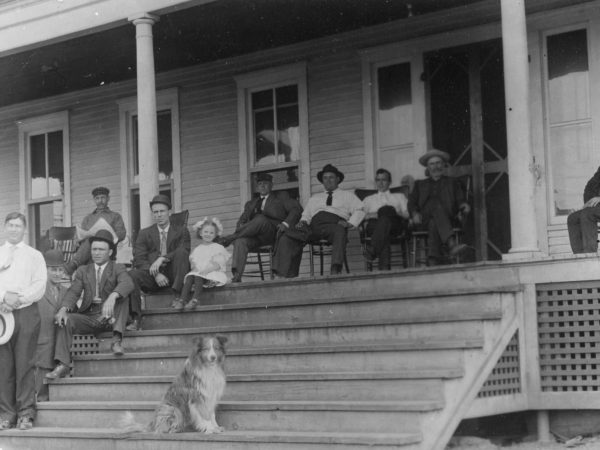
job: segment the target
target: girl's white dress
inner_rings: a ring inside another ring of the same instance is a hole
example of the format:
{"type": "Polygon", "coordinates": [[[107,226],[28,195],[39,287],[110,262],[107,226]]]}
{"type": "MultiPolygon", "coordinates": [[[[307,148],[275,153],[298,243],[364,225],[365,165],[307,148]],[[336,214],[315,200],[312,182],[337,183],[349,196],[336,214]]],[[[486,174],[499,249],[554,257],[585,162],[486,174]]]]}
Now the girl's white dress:
{"type": "Polygon", "coordinates": [[[205,279],[210,280],[215,282],[217,286],[223,286],[229,281],[226,272],[226,265],[231,256],[222,245],[215,243],[211,243],[207,245],[201,244],[196,247],[190,256],[191,271],[185,276],[199,276],[205,279]],[[219,265],[219,270],[212,270],[208,268],[211,261],[219,265]]]}

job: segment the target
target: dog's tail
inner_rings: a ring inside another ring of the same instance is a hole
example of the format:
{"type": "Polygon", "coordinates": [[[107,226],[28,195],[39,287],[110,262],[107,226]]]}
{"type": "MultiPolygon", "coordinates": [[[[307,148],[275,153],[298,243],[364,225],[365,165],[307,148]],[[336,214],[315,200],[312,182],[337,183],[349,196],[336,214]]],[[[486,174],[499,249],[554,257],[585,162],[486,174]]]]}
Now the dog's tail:
{"type": "Polygon", "coordinates": [[[121,420],[120,427],[124,434],[129,434],[148,431],[147,426],[140,424],[135,420],[134,416],[131,411],[126,411],[123,416],[121,420]]]}

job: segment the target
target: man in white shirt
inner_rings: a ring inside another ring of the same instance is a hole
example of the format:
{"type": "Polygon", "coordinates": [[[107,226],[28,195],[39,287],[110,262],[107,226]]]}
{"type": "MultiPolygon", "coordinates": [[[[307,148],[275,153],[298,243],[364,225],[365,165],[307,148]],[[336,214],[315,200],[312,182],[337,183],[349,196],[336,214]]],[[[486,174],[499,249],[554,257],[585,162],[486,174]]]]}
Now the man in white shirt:
{"type": "Polygon", "coordinates": [[[26,217],[20,213],[14,212],[7,215],[4,223],[7,240],[0,248],[0,312],[13,314],[15,322],[14,333],[6,344],[0,345],[0,431],[15,427],[21,430],[31,429],[35,418],[35,356],[40,325],[40,317],[37,304],[44,294],[47,280],[47,269],[42,254],[24,243],[23,239],[26,231],[26,217]]]}
{"type": "Polygon", "coordinates": [[[407,207],[408,198],[402,193],[392,193],[389,189],[391,182],[391,173],[385,169],[381,168],[377,170],[375,180],[378,192],[367,197],[363,201],[367,221],[366,226],[366,234],[371,237],[371,244],[365,248],[365,258],[370,261],[377,259],[379,270],[390,270],[390,242],[393,235],[397,235],[407,228],[409,215],[407,207]]]}
{"type": "Polygon", "coordinates": [[[332,244],[331,268],[329,272],[333,275],[341,273],[346,247],[348,230],[358,226],[364,217],[363,204],[352,192],[343,190],[337,186],[344,180],[344,174],[331,164],[327,164],[317,175],[317,179],[323,184],[324,192],[315,194],[309,199],[298,223],[293,229],[287,230],[280,236],[273,260],[273,270],[277,276],[289,278],[298,276],[303,247],[306,242],[325,239],[332,244]]]}

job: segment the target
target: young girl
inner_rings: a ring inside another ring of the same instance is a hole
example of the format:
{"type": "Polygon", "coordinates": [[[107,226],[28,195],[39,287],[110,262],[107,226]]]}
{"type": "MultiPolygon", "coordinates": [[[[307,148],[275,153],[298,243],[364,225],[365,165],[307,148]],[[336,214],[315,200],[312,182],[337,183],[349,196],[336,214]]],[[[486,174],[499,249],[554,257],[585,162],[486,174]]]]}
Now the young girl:
{"type": "Polygon", "coordinates": [[[213,242],[216,237],[222,234],[223,229],[220,221],[216,218],[209,220],[207,217],[192,226],[201,242],[190,255],[191,271],[186,275],[181,297],[173,303],[173,308],[180,310],[184,309],[187,311],[195,309],[199,301],[200,294],[204,288],[210,288],[224,285],[229,281],[225,273],[227,262],[231,256],[222,245],[213,242]],[[193,296],[190,300],[192,287],[194,287],[193,296]]]}

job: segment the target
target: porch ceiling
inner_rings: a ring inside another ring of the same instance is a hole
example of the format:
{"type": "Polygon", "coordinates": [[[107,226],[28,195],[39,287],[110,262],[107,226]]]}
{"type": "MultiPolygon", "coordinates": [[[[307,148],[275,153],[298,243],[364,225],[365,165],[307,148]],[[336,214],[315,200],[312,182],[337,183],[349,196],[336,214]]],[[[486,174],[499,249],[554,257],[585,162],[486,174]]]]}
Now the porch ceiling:
{"type": "MultiPolygon", "coordinates": [[[[300,42],[402,19],[410,15],[424,15],[447,8],[464,7],[482,0],[218,0],[206,3],[190,2],[191,7],[185,8],[179,3],[179,9],[162,15],[158,24],[154,25],[156,70],[159,72],[300,42]]],[[[121,20],[111,28],[48,45],[44,45],[0,58],[0,78],[3,82],[0,106],[7,105],[135,78],[135,27],[130,24],[123,25],[121,20]]],[[[0,0],[0,6],[12,3],[0,0]]]]}

